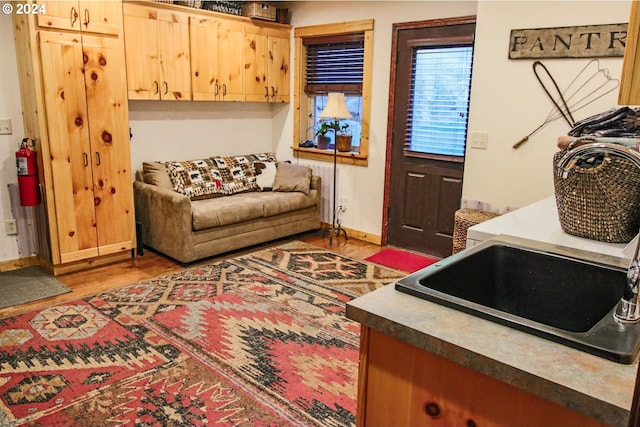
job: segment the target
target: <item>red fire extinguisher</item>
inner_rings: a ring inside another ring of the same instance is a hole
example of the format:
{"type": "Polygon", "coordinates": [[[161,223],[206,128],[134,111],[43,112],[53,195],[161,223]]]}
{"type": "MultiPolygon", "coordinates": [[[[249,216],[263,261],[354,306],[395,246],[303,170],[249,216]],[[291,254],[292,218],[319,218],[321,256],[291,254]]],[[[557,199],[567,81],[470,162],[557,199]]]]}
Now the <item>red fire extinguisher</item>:
{"type": "Polygon", "coordinates": [[[24,138],[20,144],[20,148],[16,153],[16,160],[20,201],[22,206],[37,206],[40,202],[40,195],[39,191],[36,152],[29,148],[29,138],[24,138]]]}

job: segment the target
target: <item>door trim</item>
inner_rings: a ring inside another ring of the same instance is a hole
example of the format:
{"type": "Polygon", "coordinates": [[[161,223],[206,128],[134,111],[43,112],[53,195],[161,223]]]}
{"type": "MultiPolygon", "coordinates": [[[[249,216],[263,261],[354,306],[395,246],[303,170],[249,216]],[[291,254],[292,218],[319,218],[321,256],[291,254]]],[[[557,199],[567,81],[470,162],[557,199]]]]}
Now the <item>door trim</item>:
{"type": "Polygon", "coordinates": [[[406,30],[453,25],[470,24],[476,23],[476,15],[468,16],[401,23],[394,23],[392,29],[392,39],[389,96],[385,158],[385,170],[382,221],[381,242],[382,246],[387,244],[389,220],[388,208],[389,206],[389,194],[391,167],[392,144],[394,136],[393,127],[393,121],[395,110],[395,94],[396,90],[395,86],[397,67],[398,36],[401,31],[406,30]]]}

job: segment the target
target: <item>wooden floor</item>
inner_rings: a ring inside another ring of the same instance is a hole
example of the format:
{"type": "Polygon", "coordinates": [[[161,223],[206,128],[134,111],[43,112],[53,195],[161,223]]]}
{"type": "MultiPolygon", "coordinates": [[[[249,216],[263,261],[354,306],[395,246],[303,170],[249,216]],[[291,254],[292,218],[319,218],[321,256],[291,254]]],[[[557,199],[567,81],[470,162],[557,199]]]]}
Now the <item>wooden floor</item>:
{"type": "MultiPolygon", "coordinates": [[[[0,318],[16,315],[75,300],[111,289],[133,284],[143,280],[159,276],[169,272],[183,269],[183,266],[157,253],[144,249],[144,255],[131,260],[80,272],[57,276],[58,280],[70,288],[72,292],[54,297],[17,306],[0,309],[0,318]]],[[[313,232],[299,235],[292,239],[284,239],[244,250],[229,253],[201,261],[208,262],[226,259],[262,248],[273,246],[297,239],[357,259],[363,259],[379,251],[381,247],[377,245],[353,239],[343,239],[333,240],[333,244],[329,245],[328,238],[322,238],[319,233],[313,232]]]]}

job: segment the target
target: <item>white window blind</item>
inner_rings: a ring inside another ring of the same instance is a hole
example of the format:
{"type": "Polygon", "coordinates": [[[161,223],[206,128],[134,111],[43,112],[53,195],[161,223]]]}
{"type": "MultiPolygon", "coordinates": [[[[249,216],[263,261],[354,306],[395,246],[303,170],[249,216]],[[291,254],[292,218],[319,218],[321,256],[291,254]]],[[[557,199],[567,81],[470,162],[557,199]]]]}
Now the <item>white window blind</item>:
{"type": "Polygon", "coordinates": [[[407,133],[405,143],[405,149],[410,152],[452,156],[464,156],[467,124],[473,50],[472,46],[453,46],[449,47],[414,47],[414,52],[407,122],[407,133]]]}

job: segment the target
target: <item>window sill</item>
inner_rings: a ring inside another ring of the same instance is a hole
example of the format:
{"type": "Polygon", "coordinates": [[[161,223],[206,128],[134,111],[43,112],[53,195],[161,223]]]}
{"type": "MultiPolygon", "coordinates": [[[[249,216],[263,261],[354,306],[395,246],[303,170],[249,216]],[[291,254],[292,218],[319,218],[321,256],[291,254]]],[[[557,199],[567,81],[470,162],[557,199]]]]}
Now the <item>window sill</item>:
{"type": "MultiPolygon", "coordinates": [[[[319,161],[332,162],[334,161],[334,152],[332,149],[322,150],[314,148],[295,147],[291,147],[296,158],[306,159],[319,161]]],[[[368,166],[368,156],[354,152],[339,152],[338,150],[336,157],[337,163],[366,167],[368,166]]]]}

